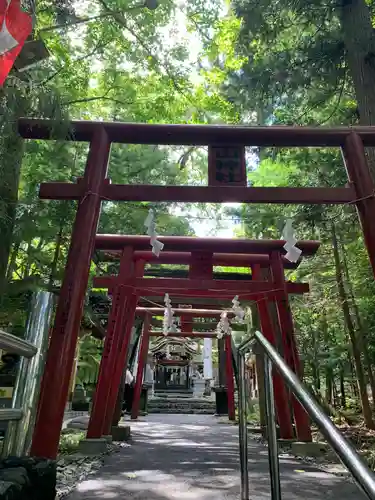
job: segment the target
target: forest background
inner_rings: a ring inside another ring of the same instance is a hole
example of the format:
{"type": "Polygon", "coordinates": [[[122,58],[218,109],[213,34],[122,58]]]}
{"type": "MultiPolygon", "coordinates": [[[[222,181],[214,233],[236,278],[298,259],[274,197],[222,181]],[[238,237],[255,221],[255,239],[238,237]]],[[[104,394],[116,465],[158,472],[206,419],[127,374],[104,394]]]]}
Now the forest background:
{"type": "MultiPolygon", "coordinates": [[[[330,126],[335,125],[375,125],[375,46],[374,25],[375,3],[371,0],[233,0],[186,1],[162,0],[148,0],[145,4],[124,0],[38,0],[32,3],[35,25],[32,37],[48,50],[48,57],[22,71],[13,69],[0,93],[0,270],[1,324],[4,329],[21,332],[25,321],[24,293],[40,286],[56,289],[61,285],[75,210],[74,202],[38,200],[38,187],[41,182],[73,180],[83,172],[87,151],[87,144],[55,141],[22,141],[17,134],[17,119],[22,116],[54,119],[57,127],[66,127],[70,119],[163,123],[330,126]]],[[[351,206],[203,205],[103,203],[99,232],[144,234],[143,222],[151,205],[155,211],[159,235],[214,235],[254,238],[279,238],[286,219],[291,217],[298,239],[318,239],[323,243],[316,257],[302,264],[289,278],[310,281],[311,291],[306,297],[294,298],[292,304],[298,343],[303,360],[305,381],[333,416],[346,424],[362,423],[374,430],[375,376],[375,287],[355,209],[351,206]]],[[[324,148],[281,149],[277,148],[252,148],[247,151],[248,183],[254,186],[343,186],[347,181],[340,150],[324,148]]],[[[108,173],[113,182],[205,185],[207,176],[207,149],[201,148],[113,145],[108,173]]],[[[81,342],[81,376],[96,374],[102,343],[86,335],[81,342]]],[[[375,180],[375,155],[370,149],[367,157],[375,180]]],[[[90,323],[90,309],[86,307],[85,321],[90,323]]]]}

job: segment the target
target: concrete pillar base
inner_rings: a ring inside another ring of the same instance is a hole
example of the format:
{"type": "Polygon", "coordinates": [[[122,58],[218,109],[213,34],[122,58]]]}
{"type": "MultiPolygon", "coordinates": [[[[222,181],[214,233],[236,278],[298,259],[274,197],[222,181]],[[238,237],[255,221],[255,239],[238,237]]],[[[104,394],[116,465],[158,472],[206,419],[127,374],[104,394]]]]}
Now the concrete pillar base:
{"type": "Polygon", "coordinates": [[[291,451],[293,455],[300,456],[304,456],[317,457],[322,456],[328,452],[329,448],[326,443],[318,442],[295,442],[291,444],[291,451]]]}
{"type": "Polygon", "coordinates": [[[111,431],[112,433],[112,437],[113,441],[117,441],[121,442],[130,440],[131,436],[131,430],[130,426],[126,425],[122,425],[124,426],[113,426],[111,431]]]}
{"type": "Polygon", "coordinates": [[[264,430],[262,427],[256,426],[258,427],[252,426],[247,426],[248,432],[251,434],[262,434],[264,430]]]}
{"type": "Polygon", "coordinates": [[[107,447],[108,441],[104,438],[100,438],[94,439],[85,439],[79,442],[78,452],[83,455],[99,455],[107,451],[107,447]]]}
{"type": "Polygon", "coordinates": [[[108,444],[111,444],[113,440],[112,435],[104,435],[103,434],[102,439],[105,439],[108,444]]]}
{"type": "Polygon", "coordinates": [[[288,439],[280,438],[277,440],[279,447],[284,449],[287,448],[291,448],[292,444],[296,442],[296,440],[294,439],[288,439]]]}

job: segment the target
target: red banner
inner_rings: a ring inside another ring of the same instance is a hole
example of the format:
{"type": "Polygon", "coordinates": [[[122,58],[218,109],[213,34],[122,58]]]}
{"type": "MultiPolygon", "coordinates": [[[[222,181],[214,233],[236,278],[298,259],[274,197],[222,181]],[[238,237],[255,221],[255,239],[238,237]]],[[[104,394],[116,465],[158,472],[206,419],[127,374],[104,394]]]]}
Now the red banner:
{"type": "Polygon", "coordinates": [[[0,86],[3,85],[13,65],[25,42],[32,30],[32,17],[21,10],[20,0],[0,0],[0,82],[0,86]]]}

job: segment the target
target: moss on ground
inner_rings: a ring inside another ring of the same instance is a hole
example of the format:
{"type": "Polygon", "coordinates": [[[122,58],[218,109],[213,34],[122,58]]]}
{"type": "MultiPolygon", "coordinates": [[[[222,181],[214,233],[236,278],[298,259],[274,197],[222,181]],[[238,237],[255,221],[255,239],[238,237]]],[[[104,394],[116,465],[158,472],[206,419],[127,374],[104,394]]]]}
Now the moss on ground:
{"type": "Polygon", "coordinates": [[[85,432],[75,429],[64,429],[60,437],[59,450],[59,454],[64,455],[69,455],[77,452],[80,441],[85,438],[85,432]]]}

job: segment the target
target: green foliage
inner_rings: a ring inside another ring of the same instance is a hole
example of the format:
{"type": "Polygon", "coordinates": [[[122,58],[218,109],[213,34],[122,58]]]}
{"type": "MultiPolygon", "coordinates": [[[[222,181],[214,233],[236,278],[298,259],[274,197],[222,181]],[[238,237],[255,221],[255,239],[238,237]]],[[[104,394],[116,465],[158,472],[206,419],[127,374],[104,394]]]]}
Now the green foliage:
{"type": "Polygon", "coordinates": [[[72,429],[67,429],[61,434],[59,446],[59,451],[58,449],[60,455],[69,455],[77,452],[78,450],[79,442],[85,438],[85,432],[72,429]]]}
{"type": "Polygon", "coordinates": [[[98,377],[100,361],[103,347],[103,341],[98,340],[90,336],[85,336],[79,343],[79,356],[76,383],[83,386],[94,384],[96,383],[98,377]]]}

